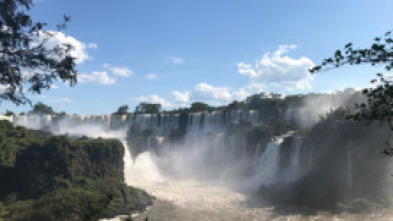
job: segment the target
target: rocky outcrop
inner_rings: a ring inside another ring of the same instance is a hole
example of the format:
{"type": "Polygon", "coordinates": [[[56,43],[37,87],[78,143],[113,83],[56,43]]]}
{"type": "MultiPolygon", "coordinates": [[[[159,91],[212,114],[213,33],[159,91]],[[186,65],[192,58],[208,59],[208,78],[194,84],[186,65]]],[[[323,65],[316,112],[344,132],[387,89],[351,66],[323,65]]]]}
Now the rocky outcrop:
{"type": "Polygon", "coordinates": [[[76,139],[63,136],[54,136],[20,127],[15,127],[7,121],[0,121],[0,156],[2,160],[0,164],[0,219],[5,218],[9,220],[96,220],[101,217],[109,217],[120,214],[127,214],[131,211],[143,211],[147,205],[152,204],[152,198],[145,192],[139,189],[127,186],[124,182],[123,162],[124,148],[120,141],[112,139],[96,139],[82,138],[76,139]]]}

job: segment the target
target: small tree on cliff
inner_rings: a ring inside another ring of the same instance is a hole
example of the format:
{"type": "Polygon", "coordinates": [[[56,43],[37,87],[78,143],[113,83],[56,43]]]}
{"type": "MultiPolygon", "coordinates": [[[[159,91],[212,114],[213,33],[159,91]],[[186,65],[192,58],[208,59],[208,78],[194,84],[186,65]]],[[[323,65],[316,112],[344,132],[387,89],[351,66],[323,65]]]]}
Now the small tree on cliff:
{"type": "Polygon", "coordinates": [[[123,105],[119,107],[117,111],[112,114],[116,114],[123,115],[128,114],[129,106],[127,105],[123,105]]]}
{"type": "Polygon", "coordinates": [[[135,109],[134,113],[139,114],[156,114],[160,113],[161,109],[161,104],[155,104],[143,102],[141,102],[135,109]]]}
{"type": "Polygon", "coordinates": [[[32,110],[28,112],[30,113],[29,114],[50,115],[56,114],[56,113],[53,109],[53,108],[49,106],[42,103],[43,102],[38,102],[38,103],[34,105],[32,110]]]}
{"type": "MultiPolygon", "coordinates": [[[[49,89],[55,80],[59,79],[72,85],[76,83],[77,74],[75,58],[71,56],[72,46],[68,44],[57,45],[49,47],[46,43],[55,36],[57,32],[44,30],[46,23],[37,22],[33,21],[28,13],[32,6],[32,0],[2,0],[0,3],[0,100],[9,100],[18,105],[32,102],[25,96],[26,89],[23,87],[28,87],[28,91],[35,93],[40,93],[42,89],[49,89]]],[[[64,23],[58,26],[58,31],[64,29],[70,17],[64,16],[64,23]]]]}
{"type": "Polygon", "coordinates": [[[190,111],[193,112],[197,112],[210,111],[211,109],[211,108],[208,104],[201,102],[195,102],[191,104],[190,111]]]}
{"type": "MultiPolygon", "coordinates": [[[[337,50],[332,57],[325,59],[321,64],[310,69],[310,72],[313,73],[340,67],[346,65],[354,65],[369,64],[373,66],[378,65],[384,65],[385,71],[390,72],[393,68],[393,40],[392,32],[388,31],[381,37],[376,37],[373,43],[369,48],[357,49],[353,48],[353,43],[349,43],[345,45],[343,50],[337,50]]],[[[393,86],[392,75],[377,73],[377,78],[371,80],[375,87],[367,88],[361,92],[367,97],[367,102],[356,105],[357,112],[349,117],[350,118],[358,120],[368,120],[372,121],[377,120],[383,122],[387,122],[391,129],[393,129],[393,86]]]]}

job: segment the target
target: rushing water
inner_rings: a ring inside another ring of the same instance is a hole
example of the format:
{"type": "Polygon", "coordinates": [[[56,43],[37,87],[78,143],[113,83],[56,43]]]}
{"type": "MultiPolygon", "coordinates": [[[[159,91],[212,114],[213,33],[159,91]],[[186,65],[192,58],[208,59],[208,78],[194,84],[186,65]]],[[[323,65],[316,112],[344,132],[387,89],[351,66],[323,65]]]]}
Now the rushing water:
{"type": "Polygon", "coordinates": [[[196,180],[169,178],[161,175],[155,161],[155,157],[148,152],[139,155],[134,162],[131,159],[131,154],[126,147],[125,162],[125,176],[127,184],[141,188],[158,198],[155,204],[149,211],[149,221],[254,221],[271,220],[276,221],[329,220],[334,220],[338,221],[343,220],[353,221],[362,220],[393,220],[393,217],[390,211],[384,210],[369,214],[346,214],[334,215],[322,212],[312,215],[303,215],[303,211],[291,211],[290,215],[286,214],[280,215],[272,208],[253,205],[249,200],[249,196],[226,187],[215,184],[203,182],[196,180]]]}

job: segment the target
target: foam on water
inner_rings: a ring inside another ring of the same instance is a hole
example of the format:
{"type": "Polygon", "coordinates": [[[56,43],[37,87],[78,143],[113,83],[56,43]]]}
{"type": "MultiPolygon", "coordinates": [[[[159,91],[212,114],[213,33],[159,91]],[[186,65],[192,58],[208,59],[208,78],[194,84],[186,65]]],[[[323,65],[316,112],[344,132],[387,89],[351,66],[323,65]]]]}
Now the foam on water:
{"type": "Polygon", "coordinates": [[[273,208],[254,206],[248,202],[248,196],[226,187],[196,180],[188,179],[180,179],[165,177],[161,175],[157,166],[155,157],[147,152],[139,155],[133,163],[131,160],[131,156],[126,147],[125,165],[125,173],[127,184],[135,186],[144,189],[158,199],[149,212],[149,221],[240,221],[258,221],[267,220],[280,221],[284,220],[291,221],[301,221],[305,220],[314,221],[334,220],[339,221],[376,220],[393,220],[392,214],[387,210],[382,210],[376,213],[364,214],[345,214],[335,215],[327,213],[321,213],[314,215],[303,215],[299,213],[295,213],[292,215],[280,215],[273,212],[273,208]]]}

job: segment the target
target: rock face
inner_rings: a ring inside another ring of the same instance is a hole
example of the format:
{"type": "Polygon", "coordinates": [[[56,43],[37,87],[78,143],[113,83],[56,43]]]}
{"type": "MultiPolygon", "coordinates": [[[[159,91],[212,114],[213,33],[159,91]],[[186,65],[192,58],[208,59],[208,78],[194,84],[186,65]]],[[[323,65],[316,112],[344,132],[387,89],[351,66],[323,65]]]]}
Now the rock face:
{"type": "Polygon", "coordinates": [[[50,179],[61,177],[65,179],[71,179],[75,177],[83,177],[91,179],[117,179],[122,180],[124,176],[123,171],[123,163],[122,158],[124,153],[124,149],[121,143],[117,140],[72,140],[63,136],[49,138],[41,144],[34,144],[19,152],[15,162],[15,166],[8,171],[8,189],[16,188],[26,196],[31,194],[36,195],[42,194],[42,191],[46,191],[51,187],[51,183],[50,179]],[[42,190],[37,193],[37,185],[42,190]]]}
{"type": "Polygon", "coordinates": [[[259,191],[263,199],[274,206],[296,205],[311,208],[341,211],[364,212],[370,208],[389,205],[389,197],[391,179],[389,177],[392,160],[382,154],[382,150],[385,146],[387,141],[391,140],[391,132],[377,124],[366,124],[345,120],[345,113],[339,111],[332,114],[301,135],[295,135],[286,137],[279,147],[277,166],[277,178],[273,184],[263,183],[259,191]]]}
{"type": "Polygon", "coordinates": [[[120,214],[127,214],[133,210],[143,210],[146,206],[151,204],[152,200],[144,191],[126,186],[124,182],[123,162],[124,148],[120,141],[112,139],[92,139],[84,138],[74,139],[64,136],[53,136],[37,131],[28,130],[21,127],[14,127],[10,122],[0,121],[0,174],[0,218],[6,218],[12,220],[92,220],[101,217],[109,217],[120,214]]]}

